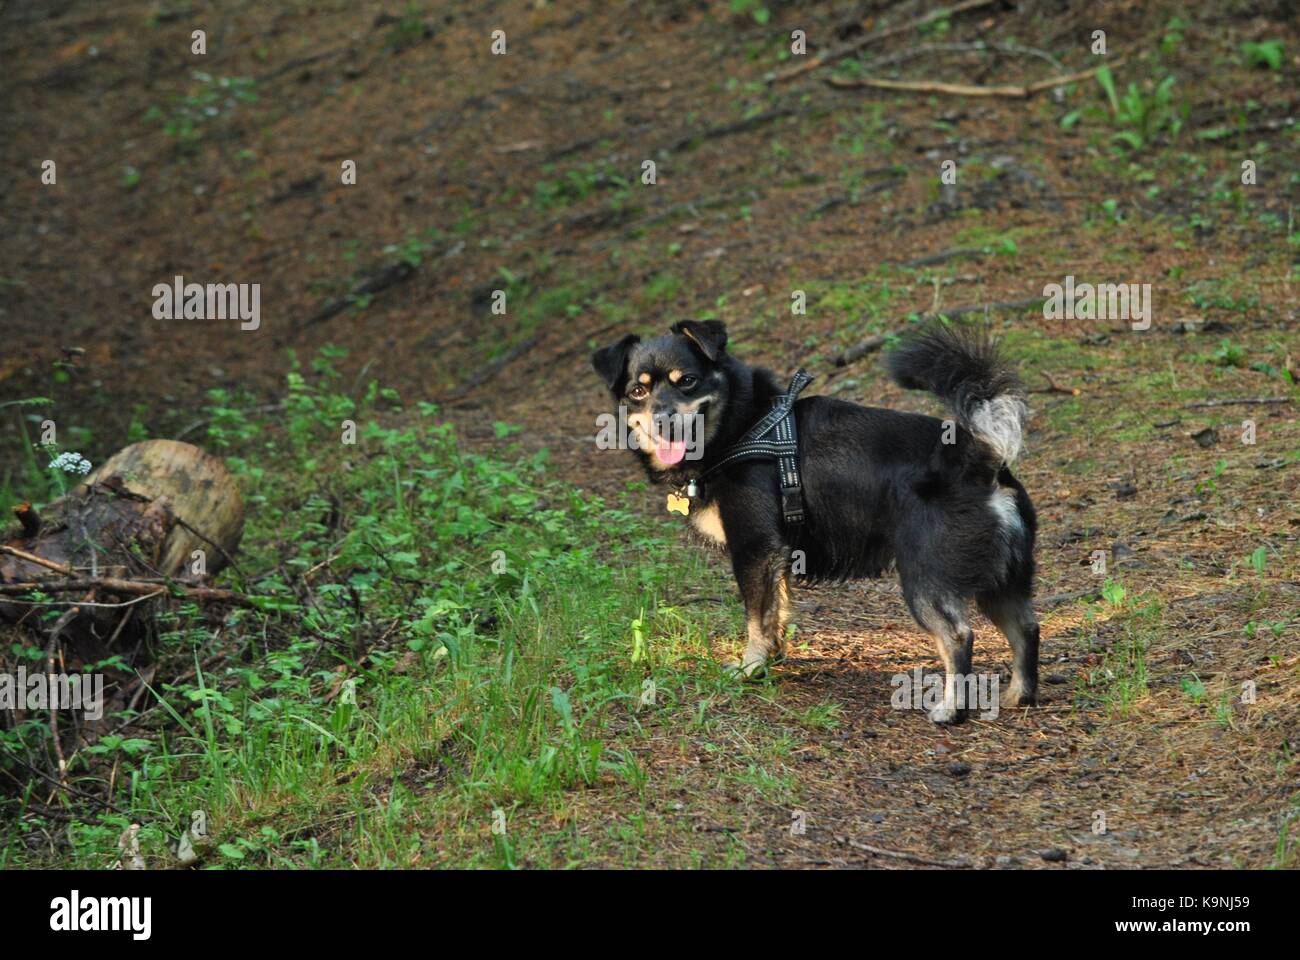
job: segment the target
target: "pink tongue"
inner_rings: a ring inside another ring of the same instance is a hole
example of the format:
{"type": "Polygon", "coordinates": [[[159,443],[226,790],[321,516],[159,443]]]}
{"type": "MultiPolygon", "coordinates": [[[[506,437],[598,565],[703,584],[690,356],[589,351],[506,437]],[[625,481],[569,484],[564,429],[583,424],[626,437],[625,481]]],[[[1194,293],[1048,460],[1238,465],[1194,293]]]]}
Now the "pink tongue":
{"type": "Polygon", "coordinates": [[[675,465],[684,458],[686,451],[686,443],[682,441],[667,441],[659,437],[656,442],[656,456],[663,463],[667,465],[675,465]]]}

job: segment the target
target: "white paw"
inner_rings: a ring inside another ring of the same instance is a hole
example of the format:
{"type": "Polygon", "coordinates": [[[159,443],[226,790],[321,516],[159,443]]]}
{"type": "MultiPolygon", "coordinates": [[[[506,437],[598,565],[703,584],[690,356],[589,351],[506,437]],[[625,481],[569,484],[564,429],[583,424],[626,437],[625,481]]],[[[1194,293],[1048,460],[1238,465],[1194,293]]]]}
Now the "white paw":
{"type": "Polygon", "coordinates": [[[744,662],[730,661],[724,664],[723,668],[727,673],[732,674],[742,679],[757,679],[763,677],[767,671],[767,659],[759,659],[747,658],[744,662]]]}
{"type": "Polygon", "coordinates": [[[955,705],[948,703],[940,703],[931,709],[928,714],[930,720],[936,724],[948,724],[954,722],[958,714],[958,711],[955,705]]]}
{"type": "Polygon", "coordinates": [[[1020,686],[1014,683],[1002,694],[1000,701],[1000,706],[1004,709],[1014,709],[1031,704],[1034,698],[1027,695],[1025,690],[1020,686]]]}

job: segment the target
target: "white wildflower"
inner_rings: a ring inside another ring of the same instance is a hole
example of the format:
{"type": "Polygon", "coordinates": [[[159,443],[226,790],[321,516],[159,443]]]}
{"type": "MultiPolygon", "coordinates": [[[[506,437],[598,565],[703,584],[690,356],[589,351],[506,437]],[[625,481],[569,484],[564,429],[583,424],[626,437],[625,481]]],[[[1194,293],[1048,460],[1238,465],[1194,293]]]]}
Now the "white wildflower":
{"type": "Polygon", "coordinates": [[[74,475],[85,475],[90,472],[92,464],[77,452],[65,452],[57,456],[49,465],[49,469],[55,470],[74,475]]]}

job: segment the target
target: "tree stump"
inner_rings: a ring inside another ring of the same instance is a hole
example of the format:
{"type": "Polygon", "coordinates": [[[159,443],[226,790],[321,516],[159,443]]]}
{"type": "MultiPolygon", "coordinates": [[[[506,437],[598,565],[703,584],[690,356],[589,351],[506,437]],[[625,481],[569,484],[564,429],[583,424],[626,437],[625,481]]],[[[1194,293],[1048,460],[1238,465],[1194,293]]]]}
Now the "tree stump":
{"type": "MultiPolygon", "coordinates": [[[[0,616],[14,621],[31,616],[31,604],[11,601],[21,584],[31,584],[64,600],[106,604],[167,592],[166,581],[200,584],[228,564],[238,546],[243,528],[243,504],[236,484],[222,462],[194,445],[170,440],[149,440],[120,450],[64,496],[37,512],[27,503],[13,508],[22,528],[0,546],[0,616]]],[[[69,637],[79,634],[89,647],[80,651],[87,659],[110,652],[106,645],[88,641],[102,638],[121,618],[120,608],[87,606],[75,622],[65,625],[69,637]]]]}

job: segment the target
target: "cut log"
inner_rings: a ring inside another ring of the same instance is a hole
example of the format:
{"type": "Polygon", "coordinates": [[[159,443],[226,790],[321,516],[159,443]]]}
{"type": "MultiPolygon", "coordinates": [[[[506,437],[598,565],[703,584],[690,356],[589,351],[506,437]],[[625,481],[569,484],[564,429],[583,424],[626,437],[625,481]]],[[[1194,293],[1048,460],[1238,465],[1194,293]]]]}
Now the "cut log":
{"type": "MultiPolygon", "coordinates": [[[[229,563],[239,544],[243,526],[243,505],[237,486],[222,462],[194,445],[168,440],[151,440],[129,446],[108,459],[83,482],[38,512],[25,502],[13,508],[22,528],[0,545],[0,584],[52,583],[76,579],[102,582],[64,600],[87,600],[82,619],[92,627],[112,626],[122,613],[104,605],[138,598],[140,592],[116,591],[108,584],[139,578],[159,582],[170,577],[199,585],[229,563]]],[[[15,621],[31,613],[31,604],[10,600],[11,591],[0,596],[0,616],[15,621]]],[[[104,636],[100,628],[87,632],[104,636]]]]}
{"type": "Polygon", "coordinates": [[[167,497],[172,513],[179,521],[162,545],[158,570],[165,575],[174,575],[188,565],[193,551],[201,549],[207,554],[207,571],[210,576],[225,567],[237,549],[242,535],[244,519],[242,500],[237,485],[222,461],[194,445],[161,438],[131,445],[109,458],[87,478],[87,483],[107,481],[110,477],[120,477],[127,490],[150,499],[167,497]]]}

